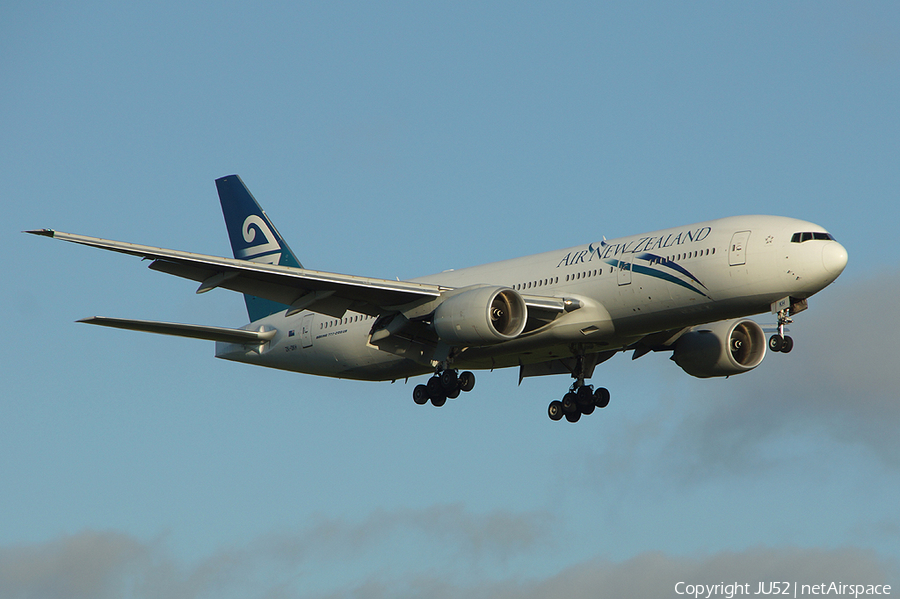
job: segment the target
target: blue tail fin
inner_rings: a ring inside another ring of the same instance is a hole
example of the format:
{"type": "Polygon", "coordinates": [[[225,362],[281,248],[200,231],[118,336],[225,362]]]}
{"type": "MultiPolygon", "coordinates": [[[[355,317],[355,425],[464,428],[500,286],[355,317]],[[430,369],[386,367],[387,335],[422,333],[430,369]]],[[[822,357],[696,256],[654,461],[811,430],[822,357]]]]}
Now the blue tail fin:
{"type": "MultiPolygon", "coordinates": [[[[238,175],[231,175],[215,180],[233,252],[235,258],[257,262],[302,268],[296,257],[238,175]]],[[[251,322],[287,309],[285,305],[272,301],[245,294],[245,301],[251,322]]]]}

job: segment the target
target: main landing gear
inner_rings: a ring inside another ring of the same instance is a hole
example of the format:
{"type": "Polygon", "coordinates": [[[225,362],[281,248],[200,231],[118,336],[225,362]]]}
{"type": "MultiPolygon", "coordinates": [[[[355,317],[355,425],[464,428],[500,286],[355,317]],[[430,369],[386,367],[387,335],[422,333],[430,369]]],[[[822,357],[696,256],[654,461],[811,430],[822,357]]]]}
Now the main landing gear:
{"type": "Polygon", "coordinates": [[[790,324],[792,320],[788,309],[784,309],[777,312],[778,322],[778,332],[770,337],[768,343],[769,350],[774,352],[789,353],[793,348],[794,345],[792,337],[784,335],[784,329],[785,325],[790,324]]]}
{"type": "Polygon", "coordinates": [[[583,384],[578,387],[576,382],[570,388],[569,392],[564,395],[561,401],[556,399],[550,403],[548,409],[548,414],[551,420],[557,421],[565,417],[568,422],[577,422],[582,415],[591,415],[596,408],[605,408],[610,402],[610,392],[605,388],[601,387],[594,390],[592,386],[583,384]]]}
{"type": "Polygon", "coordinates": [[[454,369],[446,369],[437,373],[425,384],[420,384],[415,387],[413,393],[413,398],[416,404],[423,405],[429,401],[436,407],[440,407],[444,405],[447,399],[455,399],[463,392],[470,392],[475,387],[475,375],[467,370],[461,373],[454,369]]]}
{"type": "Polygon", "coordinates": [[[576,380],[561,400],[555,400],[550,403],[548,409],[548,414],[551,420],[557,421],[565,417],[568,422],[577,422],[584,415],[591,415],[596,408],[605,408],[610,402],[610,392],[605,388],[601,387],[594,390],[592,386],[585,384],[584,355],[576,356],[575,368],[571,375],[576,380]]]}

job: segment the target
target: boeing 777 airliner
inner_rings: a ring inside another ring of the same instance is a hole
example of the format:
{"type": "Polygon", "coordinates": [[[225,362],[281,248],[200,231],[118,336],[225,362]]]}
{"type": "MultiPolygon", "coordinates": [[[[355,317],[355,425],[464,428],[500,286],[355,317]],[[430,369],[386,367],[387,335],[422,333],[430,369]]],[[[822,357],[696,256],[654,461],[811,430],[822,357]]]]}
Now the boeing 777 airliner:
{"type": "Polygon", "coordinates": [[[475,377],[470,370],[518,367],[520,377],[568,373],[574,380],[566,395],[548,405],[550,419],[574,421],[609,403],[609,391],[586,384],[597,365],[622,351],[633,351],[633,360],[652,351],[670,351],[676,364],[695,377],[718,377],[743,373],[759,366],[767,350],[787,353],[794,342],[783,330],[795,314],[807,308],[807,299],[833,282],[847,265],[848,253],[824,228],[809,222],[777,216],[737,216],[625,237],[402,281],[394,281],[311,270],[303,267],[237,174],[215,181],[235,258],[225,258],[114,241],[44,229],[30,233],[151,259],[151,269],[199,282],[198,294],[220,287],[244,294],[250,322],[239,329],[93,316],[79,322],[215,341],[218,358],[317,375],[373,381],[394,380],[432,373],[430,380],[413,388],[414,402],[439,406],[474,387],[475,377]],[[778,329],[767,341],[760,325],[746,317],[769,312],[776,314],[778,329]]]}

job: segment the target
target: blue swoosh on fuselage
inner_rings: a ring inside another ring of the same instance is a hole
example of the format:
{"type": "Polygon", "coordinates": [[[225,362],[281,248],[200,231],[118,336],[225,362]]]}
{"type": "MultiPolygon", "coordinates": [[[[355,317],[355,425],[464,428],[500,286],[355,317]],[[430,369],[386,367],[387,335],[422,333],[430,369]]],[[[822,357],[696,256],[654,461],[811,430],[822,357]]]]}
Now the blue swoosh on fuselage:
{"type": "Polygon", "coordinates": [[[707,289],[705,285],[695,276],[676,262],[664,258],[660,256],[648,253],[644,253],[637,256],[638,259],[643,259],[652,262],[655,260],[658,264],[662,265],[677,271],[693,280],[699,285],[705,289],[707,289]]]}
{"type": "Polygon", "coordinates": [[[693,285],[671,274],[648,267],[636,264],[632,264],[632,271],[649,276],[670,282],[683,287],[689,290],[699,294],[709,299],[711,299],[707,294],[693,285]]]}
{"type": "MultiPolygon", "coordinates": [[[[631,267],[632,273],[637,273],[656,278],[675,284],[710,299],[709,295],[689,282],[677,277],[673,274],[656,268],[642,265],[632,262],[631,267]]],[[[686,276],[703,288],[708,289],[694,275],[676,263],[662,259],[661,257],[650,254],[642,254],[637,257],[643,259],[654,258],[659,259],[659,264],[676,271],[686,276]]],[[[618,260],[608,260],[605,262],[615,267],[621,267],[620,264],[627,264],[626,262],[618,260]]]]}

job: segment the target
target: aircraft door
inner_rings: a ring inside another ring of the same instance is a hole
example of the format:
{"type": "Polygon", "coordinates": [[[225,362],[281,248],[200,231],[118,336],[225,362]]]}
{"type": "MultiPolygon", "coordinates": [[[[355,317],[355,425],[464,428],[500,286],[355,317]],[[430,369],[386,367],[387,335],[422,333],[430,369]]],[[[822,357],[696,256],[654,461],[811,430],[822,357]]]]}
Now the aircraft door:
{"type": "Polygon", "coordinates": [[[312,346],[312,333],[313,321],[315,314],[313,313],[308,313],[303,316],[301,323],[301,343],[303,348],[307,348],[312,346]]]}
{"type": "Polygon", "coordinates": [[[746,264],[746,247],[751,231],[740,231],[733,235],[729,249],[729,264],[732,266],[738,266],[746,264]]]}
{"type": "Polygon", "coordinates": [[[618,260],[617,271],[618,285],[620,286],[632,284],[632,263],[621,260],[618,260]]]}

